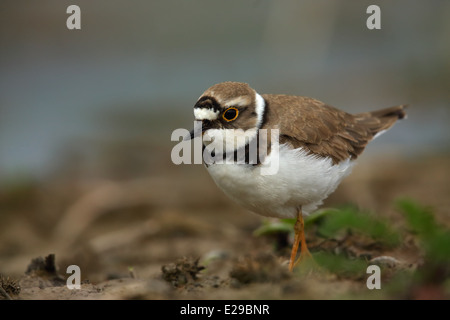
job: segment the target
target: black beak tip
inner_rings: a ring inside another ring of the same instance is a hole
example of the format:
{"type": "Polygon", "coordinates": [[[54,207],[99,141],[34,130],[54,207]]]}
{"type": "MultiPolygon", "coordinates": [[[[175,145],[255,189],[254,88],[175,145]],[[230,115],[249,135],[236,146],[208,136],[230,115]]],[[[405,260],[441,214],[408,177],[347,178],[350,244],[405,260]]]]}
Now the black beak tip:
{"type": "Polygon", "coordinates": [[[190,140],[194,138],[195,138],[195,133],[193,128],[189,133],[189,134],[185,136],[183,140],[186,141],[190,140]]]}

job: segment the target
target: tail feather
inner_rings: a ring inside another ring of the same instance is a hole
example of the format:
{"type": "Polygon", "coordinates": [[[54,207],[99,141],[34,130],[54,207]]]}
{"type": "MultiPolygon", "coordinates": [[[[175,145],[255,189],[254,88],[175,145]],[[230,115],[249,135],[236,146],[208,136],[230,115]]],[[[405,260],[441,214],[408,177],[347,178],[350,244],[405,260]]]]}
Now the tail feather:
{"type": "Polygon", "coordinates": [[[374,111],[364,113],[356,114],[355,118],[357,122],[369,129],[369,130],[373,137],[387,130],[394,125],[397,120],[406,118],[406,114],[405,109],[408,105],[401,105],[374,111]]]}
{"type": "Polygon", "coordinates": [[[398,119],[402,119],[406,117],[406,114],[405,109],[408,105],[399,105],[397,106],[391,107],[383,109],[370,112],[368,113],[373,117],[382,118],[389,117],[393,117],[398,119]]]}

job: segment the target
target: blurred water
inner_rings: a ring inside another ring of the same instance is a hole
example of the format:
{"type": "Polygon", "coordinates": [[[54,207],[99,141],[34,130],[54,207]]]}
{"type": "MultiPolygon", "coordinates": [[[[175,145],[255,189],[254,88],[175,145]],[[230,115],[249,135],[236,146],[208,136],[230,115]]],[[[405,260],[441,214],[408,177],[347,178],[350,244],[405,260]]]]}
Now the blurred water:
{"type": "Polygon", "coordinates": [[[449,150],[450,86],[450,3],[443,1],[403,1],[379,2],[382,9],[382,30],[370,31],[365,27],[366,9],[374,1],[360,1],[351,5],[343,1],[286,1],[282,2],[256,1],[243,2],[179,1],[101,1],[76,1],[82,11],[82,31],[68,31],[65,26],[67,1],[3,1],[0,5],[0,91],[0,176],[22,171],[37,175],[46,175],[59,163],[62,149],[83,148],[83,142],[98,137],[114,138],[134,131],[145,137],[157,136],[170,146],[170,130],[180,126],[192,126],[192,107],[199,95],[212,84],[226,80],[245,81],[261,93],[284,93],[312,96],[349,112],[359,112],[405,103],[411,104],[408,121],[395,126],[390,133],[382,136],[368,151],[397,150],[409,155],[449,150]],[[126,114],[149,120],[132,122],[112,120],[113,116],[126,114]]]}

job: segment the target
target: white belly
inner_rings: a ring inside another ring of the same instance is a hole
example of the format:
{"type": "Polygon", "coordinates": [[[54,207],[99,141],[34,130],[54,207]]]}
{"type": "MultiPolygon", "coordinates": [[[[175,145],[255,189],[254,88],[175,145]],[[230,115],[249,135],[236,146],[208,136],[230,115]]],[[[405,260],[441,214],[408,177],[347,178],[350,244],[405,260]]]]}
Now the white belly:
{"type": "Polygon", "coordinates": [[[320,158],[313,155],[309,155],[301,149],[291,149],[286,145],[280,145],[278,153],[273,151],[261,166],[255,166],[243,164],[213,164],[207,168],[215,183],[231,198],[244,207],[254,212],[265,216],[283,218],[295,218],[297,214],[297,208],[302,205],[302,211],[306,215],[315,210],[337,187],[343,178],[349,174],[354,163],[348,159],[334,166],[330,158],[320,158]],[[279,166],[275,174],[269,175],[261,175],[261,170],[274,164],[273,159],[279,153],[279,166]]]}

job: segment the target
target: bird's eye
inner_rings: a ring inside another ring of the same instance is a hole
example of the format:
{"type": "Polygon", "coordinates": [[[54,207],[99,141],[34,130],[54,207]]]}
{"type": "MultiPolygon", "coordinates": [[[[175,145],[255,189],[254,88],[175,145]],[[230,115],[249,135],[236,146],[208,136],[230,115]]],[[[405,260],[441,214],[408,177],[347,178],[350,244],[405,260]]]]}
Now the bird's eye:
{"type": "Polygon", "coordinates": [[[222,114],[223,119],[229,122],[235,120],[237,117],[239,112],[237,108],[233,107],[230,107],[224,111],[223,116],[222,114]]]}

